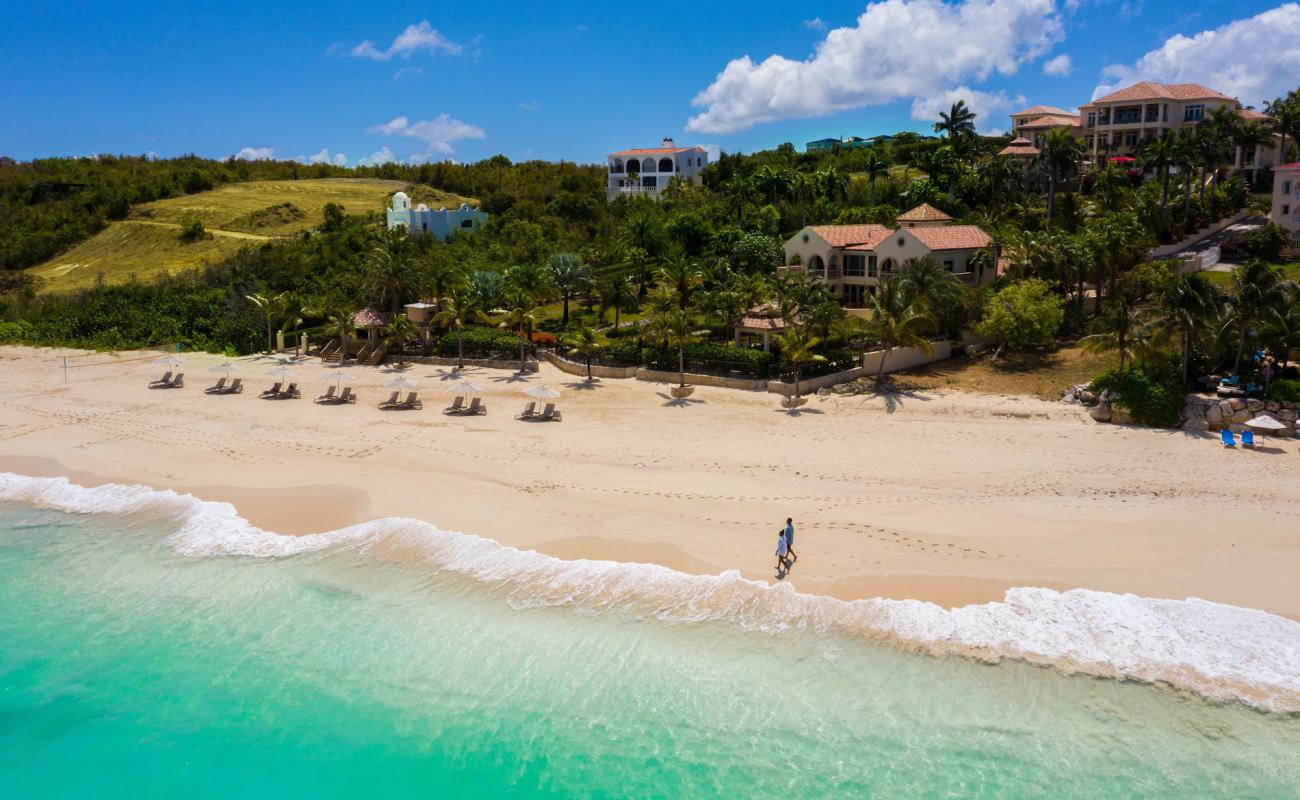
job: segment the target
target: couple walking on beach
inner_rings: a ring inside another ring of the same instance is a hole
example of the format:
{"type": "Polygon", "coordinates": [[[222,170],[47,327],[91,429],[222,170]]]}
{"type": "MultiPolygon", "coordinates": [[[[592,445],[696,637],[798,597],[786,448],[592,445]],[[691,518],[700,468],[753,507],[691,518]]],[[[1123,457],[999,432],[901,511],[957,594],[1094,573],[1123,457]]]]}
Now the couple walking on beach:
{"type": "Polygon", "coordinates": [[[788,573],[793,564],[797,561],[798,557],[794,550],[794,528],[792,518],[787,518],[785,526],[779,530],[776,553],[778,577],[782,577],[788,573]]]}

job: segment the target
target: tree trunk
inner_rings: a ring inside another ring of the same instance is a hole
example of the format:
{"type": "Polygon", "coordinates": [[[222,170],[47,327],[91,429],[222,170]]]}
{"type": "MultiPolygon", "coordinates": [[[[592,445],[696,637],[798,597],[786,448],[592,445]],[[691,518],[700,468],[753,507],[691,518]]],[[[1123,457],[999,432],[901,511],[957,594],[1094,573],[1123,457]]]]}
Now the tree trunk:
{"type": "Polygon", "coordinates": [[[339,341],[340,345],[340,356],[339,365],[340,367],[344,365],[346,361],[348,353],[347,350],[348,343],[346,337],[340,337],[339,341]]]}
{"type": "Polygon", "coordinates": [[[1190,228],[1191,179],[1192,177],[1190,170],[1185,176],[1184,219],[1185,224],[1190,228]]]}
{"type": "Polygon", "coordinates": [[[795,371],[795,375],[794,398],[800,398],[800,392],[801,374],[800,369],[796,364],[795,371]]]}
{"type": "Polygon", "coordinates": [[[270,354],[274,352],[273,347],[273,338],[271,321],[269,313],[266,318],[267,338],[267,353],[270,354]]]}
{"type": "Polygon", "coordinates": [[[521,338],[520,345],[520,374],[522,375],[525,371],[525,343],[521,338]]]}
{"type": "Polygon", "coordinates": [[[1233,371],[1234,375],[1240,374],[1240,365],[1244,350],[1246,337],[1250,326],[1244,320],[1239,338],[1239,341],[1234,361],[1234,366],[1233,371]]]}
{"type": "Polygon", "coordinates": [[[893,348],[891,344],[885,348],[884,353],[878,366],[877,379],[877,389],[879,390],[881,386],[881,382],[883,378],[885,363],[889,354],[893,348]]]}
{"type": "Polygon", "coordinates": [[[1056,191],[1056,180],[1054,174],[1049,177],[1049,184],[1047,202],[1047,222],[1050,227],[1054,213],[1054,203],[1056,191]]]}
{"type": "Polygon", "coordinates": [[[1168,219],[1168,203],[1170,174],[1169,169],[1166,165],[1163,172],[1162,195],[1161,222],[1162,229],[1167,229],[1168,219]]]}
{"type": "Polygon", "coordinates": [[[563,299],[562,327],[567,327],[569,320],[569,307],[570,297],[567,292],[562,295],[563,299]]]}
{"type": "Polygon", "coordinates": [[[463,330],[458,326],[457,336],[458,354],[458,360],[457,369],[460,370],[464,368],[463,345],[463,330]]]}
{"type": "Polygon", "coordinates": [[[1182,338],[1182,387],[1185,392],[1189,385],[1189,371],[1191,332],[1189,328],[1184,328],[1182,338]]]}
{"type": "Polygon", "coordinates": [[[685,387],[684,370],[684,346],[679,346],[679,378],[680,386],[685,387]]]}
{"type": "Polygon", "coordinates": [[[587,379],[589,382],[593,380],[592,372],[591,357],[589,354],[586,359],[587,373],[587,379]]]}

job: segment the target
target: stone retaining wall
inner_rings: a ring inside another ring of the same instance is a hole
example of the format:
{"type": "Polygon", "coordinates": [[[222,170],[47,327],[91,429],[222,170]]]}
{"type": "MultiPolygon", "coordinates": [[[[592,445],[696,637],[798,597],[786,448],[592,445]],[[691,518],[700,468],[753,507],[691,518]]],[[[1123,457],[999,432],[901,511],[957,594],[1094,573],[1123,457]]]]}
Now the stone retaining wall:
{"type": "MultiPolygon", "coordinates": [[[[542,355],[553,365],[565,373],[582,377],[587,377],[587,364],[570,361],[551,351],[543,351],[542,355]]],[[[614,378],[618,379],[635,378],[638,368],[634,366],[624,367],[618,367],[593,364],[591,368],[592,376],[598,378],[614,378]]]]}
{"type": "MultiPolygon", "coordinates": [[[[518,370],[520,360],[486,359],[479,359],[467,358],[462,361],[466,366],[518,370]]],[[[405,362],[429,365],[451,366],[455,367],[460,362],[454,357],[428,356],[417,356],[411,357],[407,356],[405,362]]],[[[525,364],[525,372],[538,372],[539,364],[536,359],[526,359],[525,364]]],[[[396,358],[389,363],[396,364],[396,358]]]]}
{"type": "Polygon", "coordinates": [[[1192,431],[1220,430],[1226,428],[1238,433],[1246,428],[1245,423],[1264,412],[1288,427],[1278,433],[1285,436],[1294,436],[1300,412],[1300,403],[1271,401],[1253,398],[1222,398],[1192,394],[1185,397],[1182,429],[1192,431]]]}

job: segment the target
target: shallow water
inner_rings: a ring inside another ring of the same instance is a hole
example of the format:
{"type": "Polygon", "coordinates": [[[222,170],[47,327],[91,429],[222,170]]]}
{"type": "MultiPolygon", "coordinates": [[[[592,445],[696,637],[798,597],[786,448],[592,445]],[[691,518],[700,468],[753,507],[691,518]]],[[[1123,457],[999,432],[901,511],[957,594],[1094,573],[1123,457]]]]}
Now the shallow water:
{"type": "Polygon", "coordinates": [[[395,555],[397,548],[340,546],[275,558],[193,554],[177,536],[185,520],[158,509],[90,516],[0,502],[0,780],[15,797],[186,795],[192,797],[299,795],[690,797],[734,796],[1013,797],[1295,797],[1300,794],[1300,719],[1141,683],[1079,676],[1013,661],[990,665],[962,657],[933,657],[826,626],[789,624],[756,626],[712,614],[645,615],[643,606],[523,590],[520,584],[395,555]]]}

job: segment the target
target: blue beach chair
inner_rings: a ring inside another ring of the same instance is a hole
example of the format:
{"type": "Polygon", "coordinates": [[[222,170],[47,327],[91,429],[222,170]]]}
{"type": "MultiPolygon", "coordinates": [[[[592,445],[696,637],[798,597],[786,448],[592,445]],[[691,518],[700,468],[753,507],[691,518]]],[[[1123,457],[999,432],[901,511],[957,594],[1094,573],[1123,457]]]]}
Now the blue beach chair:
{"type": "Polygon", "coordinates": [[[1235,438],[1232,431],[1226,428],[1221,430],[1221,437],[1223,445],[1228,448],[1235,448],[1236,444],[1235,438]]]}
{"type": "Polygon", "coordinates": [[[1241,433],[1241,443],[1243,447],[1252,448],[1255,446],[1253,430],[1247,429],[1241,433]]]}

